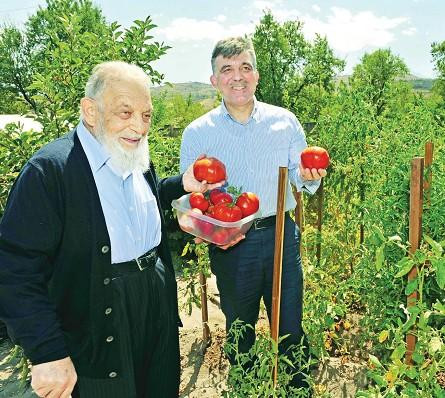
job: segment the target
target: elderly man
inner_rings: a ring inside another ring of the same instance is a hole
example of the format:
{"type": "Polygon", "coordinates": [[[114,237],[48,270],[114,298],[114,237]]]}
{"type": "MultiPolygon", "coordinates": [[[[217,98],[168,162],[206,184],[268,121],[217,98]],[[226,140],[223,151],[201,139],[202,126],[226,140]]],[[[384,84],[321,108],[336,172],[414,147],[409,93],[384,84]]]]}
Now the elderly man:
{"type": "MultiPolygon", "coordinates": [[[[300,163],[300,153],[306,146],[305,136],[301,125],[292,113],[284,109],[257,101],[254,95],[260,77],[256,68],[256,57],[251,40],[242,36],[219,41],[214,48],[211,59],[213,73],[210,79],[213,86],[219,90],[223,98],[221,105],[193,122],[184,131],[181,148],[181,169],[186,170],[193,162],[195,156],[202,151],[223,161],[230,177],[230,184],[259,195],[262,218],[255,221],[245,238],[240,237],[222,248],[211,244],[209,251],[212,271],[215,275],[221,299],[221,307],[225,315],[227,332],[236,318],[254,326],[258,318],[260,299],[264,300],[269,317],[271,312],[276,200],[279,167],[284,166],[289,168],[289,180],[285,207],[286,213],[283,259],[280,322],[280,335],[289,335],[280,347],[282,352],[287,350],[291,344],[298,344],[304,337],[302,326],[303,280],[299,250],[299,231],[287,212],[296,206],[290,187],[290,182],[300,190],[305,190],[311,193],[315,192],[326,173],[324,169],[304,169],[300,163]]],[[[247,329],[238,346],[239,352],[247,352],[254,343],[255,333],[253,329],[247,329]]],[[[292,382],[292,387],[307,388],[303,375],[296,375],[292,382]]],[[[230,360],[234,364],[234,356],[230,360]]]]}
{"type": "Polygon", "coordinates": [[[121,62],[108,62],[96,66],[86,85],[85,96],[81,101],[81,121],[73,131],[42,148],[27,162],[12,188],[0,227],[0,316],[7,325],[11,338],[23,348],[32,365],[32,387],[38,396],[54,398],[77,397],[106,398],[152,397],[159,398],[178,397],[179,367],[178,317],[176,283],[161,210],[170,206],[171,200],[191,191],[204,191],[220,184],[210,185],[195,181],[191,167],[183,175],[158,180],[149,159],[147,138],[152,112],[148,77],[139,67],[121,62]]]}

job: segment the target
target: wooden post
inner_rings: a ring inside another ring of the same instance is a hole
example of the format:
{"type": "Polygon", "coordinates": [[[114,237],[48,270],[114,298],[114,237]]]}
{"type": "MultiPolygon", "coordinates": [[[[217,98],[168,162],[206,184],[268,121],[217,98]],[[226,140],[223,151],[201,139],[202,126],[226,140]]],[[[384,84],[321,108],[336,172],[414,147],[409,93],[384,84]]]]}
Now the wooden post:
{"type": "Polygon", "coordinates": [[[317,265],[319,266],[320,265],[321,257],[321,250],[322,228],[322,217],[323,213],[324,187],[324,178],[322,178],[317,192],[318,196],[317,222],[318,235],[316,253],[317,261],[317,265]]]}
{"type": "Polygon", "coordinates": [[[434,146],[433,142],[429,141],[425,145],[425,162],[424,167],[426,172],[423,187],[425,196],[426,206],[429,208],[431,204],[431,192],[432,174],[431,165],[432,167],[434,146]]]}
{"type": "MultiPolygon", "coordinates": [[[[295,221],[300,231],[301,236],[302,236],[304,223],[303,222],[303,214],[304,210],[303,205],[303,199],[302,192],[299,192],[294,189],[293,192],[294,197],[296,201],[295,214],[295,221]]],[[[299,247],[300,257],[302,253],[301,249],[302,247],[302,240],[301,238],[299,243],[299,247]]]]}
{"type": "MultiPolygon", "coordinates": [[[[276,225],[275,234],[274,265],[272,295],[272,306],[271,337],[278,345],[279,333],[280,306],[281,294],[281,282],[282,268],[283,248],[284,232],[285,210],[285,202],[288,177],[288,171],[287,167],[279,167],[279,174],[277,200],[276,225]]],[[[275,388],[277,384],[278,370],[278,352],[275,356],[273,371],[273,382],[275,388]]]]}
{"type": "Polygon", "coordinates": [[[210,330],[208,324],[208,317],[207,294],[207,279],[204,273],[200,272],[199,277],[200,281],[201,295],[201,312],[202,316],[203,334],[204,347],[208,346],[210,342],[210,330]]]}
{"type": "MultiPolygon", "coordinates": [[[[424,159],[421,157],[417,157],[412,160],[411,169],[410,194],[410,208],[409,231],[410,253],[412,256],[420,246],[421,236],[422,213],[423,199],[423,177],[424,159]]],[[[407,333],[406,338],[406,344],[407,348],[406,352],[405,361],[408,365],[412,364],[412,356],[415,348],[416,338],[413,330],[407,333]]],[[[417,297],[417,289],[407,297],[407,306],[408,308],[416,305],[417,297]]],[[[417,277],[417,269],[415,265],[408,274],[408,283],[417,277]]]]}

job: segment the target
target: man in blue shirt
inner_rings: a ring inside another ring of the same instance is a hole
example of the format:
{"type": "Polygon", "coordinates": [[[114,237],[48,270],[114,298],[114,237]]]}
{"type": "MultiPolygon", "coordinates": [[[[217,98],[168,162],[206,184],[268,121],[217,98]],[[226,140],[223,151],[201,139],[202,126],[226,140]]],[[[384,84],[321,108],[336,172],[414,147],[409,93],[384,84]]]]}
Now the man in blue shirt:
{"type": "Polygon", "coordinates": [[[151,121],[152,109],[148,76],[137,66],[115,61],[97,65],[86,85],[85,96],[81,101],[81,121],[71,133],[44,146],[27,162],[12,188],[0,226],[0,318],[6,323],[11,340],[23,347],[26,356],[31,362],[31,385],[38,396],[56,398],[80,397],[91,398],[154,397],[177,398],[179,389],[179,351],[177,293],[172,261],[168,246],[162,209],[170,208],[171,200],[191,191],[203,191],[222,185],[196,181],[191,167],[181,175],[158,180],[149,159],[147,136],[151,121]]]}
{"type": "MultiPolygon", "coordinates": [[[[326,169],[304,169],[300,163],[300,153],[307,146],[303,129],[294,115],[285,109],[257,101],[254,95],[259,77],[254,49],[250,39],[238,37],[219,41],[214,48],[211,59],[213,74],[210,79],[213,86],[219,90],[223,97],[221,105],[194,121],[185,129],[182,140],[180,162],[182,170],[186,170],[200,152],[218,158],[226,165],[228,181],[232,185],[257,194],[260,200],[261,219],[256,221],[246,235],[223,247],[211,245],[209,249],[212,272],[215,274],[221,299],[221,307],[226,317],[227,332],[237,318],[254,326],[258,318],[260,301],[263,297],[270,320],[274,248],[275,218],[279,166],[289,167],[289,178],[285,209],[289,211],[295,207],[295,201],[291,192],[291,183],[301,190],[314,194],[322,177],[326,176],[326,169]]],[[[299,250],[299,231],[287,212],[285,225],[280,322],[280,335],[290,334],[279,349],[284,352],[290,345],[300,343],[304,338],[302,327],[303,278],[299,250]]],[[[238,346],[239,352],[247,352],[255,340],[255,330],[247,329],[238,346]]],[[[296,387],[308,387],[302,375],[297,375],[291,384],[296,387]]]]}

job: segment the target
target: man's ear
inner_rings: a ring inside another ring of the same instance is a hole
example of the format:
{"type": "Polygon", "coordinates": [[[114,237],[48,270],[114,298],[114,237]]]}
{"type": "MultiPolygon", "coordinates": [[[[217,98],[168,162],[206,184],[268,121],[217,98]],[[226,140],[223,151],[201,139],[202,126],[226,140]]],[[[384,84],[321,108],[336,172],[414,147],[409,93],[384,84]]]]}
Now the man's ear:
{"type": "Polygon", "coordinates": [[[83,97],[80,102],[83,118],[86,123],[91,127],[95,127],[97,123],[98,113],[97,104],[95,100],[87,97],[83,97]]]}
{"type": "Polygon", "coordinates": [[[217,85],[217,79],[215,75],[211,75],[210,77],[210,81],[213,87],[217,89],[218,88],[217,85]]]}

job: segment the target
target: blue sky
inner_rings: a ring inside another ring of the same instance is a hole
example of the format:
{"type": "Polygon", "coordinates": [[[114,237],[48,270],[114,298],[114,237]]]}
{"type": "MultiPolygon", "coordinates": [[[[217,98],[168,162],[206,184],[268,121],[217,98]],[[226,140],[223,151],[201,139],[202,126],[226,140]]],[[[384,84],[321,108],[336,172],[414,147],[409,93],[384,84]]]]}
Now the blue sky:
{"type": "MultiPolygon", "coordinates": [[[[165,0],[149,1],[96,0],[93,2],[102,9],[108,21],[116,21],[128,27],[134,19],[143,19],[150,14],[158,27],[152,31],[157,41],[163,41],[172,47],[165,56],[154,64],[155,68],[166,75],[166,79],[171,82],[182,82],[193,81],[208,82],[211,71],[209,58],[214,44],[223,37],[253,32],[265,9],[271,10],[276,19],[280,21],[299,19],[304,22],[303,30],[307,39],[313,38],[316,32],[326,36],[336,55],[346,61],[347,65],[344,73],[349,74],[365,53],[380,48],[388,48],[403,59],[412,73],[422,77],[436,77],[430,52],[431,42],[445,41],[445,0],[395,0],[391,1],[375,0],[318,0],[313,1],[301,0],[228,0],[222,1],[196,0],[180,1],[165,0]]],[[[41,0],[21,0],[19,6],[17,0],[0,0],[0,23],[22,24],[28,16],[36,11],[38,5],[46,4],[41,0]]]]}

